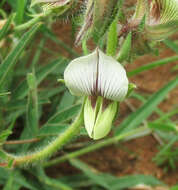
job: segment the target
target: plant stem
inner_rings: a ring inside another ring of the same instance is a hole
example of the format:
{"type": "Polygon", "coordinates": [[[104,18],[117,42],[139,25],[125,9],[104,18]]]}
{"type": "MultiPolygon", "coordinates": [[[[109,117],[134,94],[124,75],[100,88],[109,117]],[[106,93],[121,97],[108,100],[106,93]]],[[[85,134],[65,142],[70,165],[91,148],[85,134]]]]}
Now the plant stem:
{"type": "Polygon", "coordinates": [[[18,32],[29,28],[34,25],[41,20],[42,16],[37,16],[39,17],[35,17],[27,22],[23,24],[16,26],[13,30],[14,32],[18,32]]]}
{"type": "Polygon", "coordinates": [[[118,135],[114,137],[106,139],[106,140],[101,141],[97,143],[81,149],[65,155],[53,160],[49,161],[44,164],[44,167],[47,167],[52,166],[59,163],[66,161],[66,160],[74,158],[80,156],[89,152],[91,152],[103,147],[107,146],[111,144],[117,143],[117,142],[122,140],[127,137],[129,137],[138,133],[143,132],[148,129],[144,127],[142,127],[137,129],[136,129],[123,134],[118,135]]]}
{"type": "Polygon", "coordinates": [[[16,32],[22,31],[31,27],[35,24],[40,21],[42,21],[42,19],[50,15],[51,13],[51,11],[49,11],[44,14],[40,14],[37,16],[33,18],[27,22],[25,23],[14,27],[13,31],[16,32]]]}
{"type": "Polygon", "coordinates": [[[71,140],[73,136],[75,136],[78,132],[80,128],[80,127],[83,123],[83,105],[82,108],[77,118],[76,119],[66,131],[58,136],[57,138],[45,147],[38,151],[27,154],[23,156],[18,156],[6,153],[7,157],[9,160],[13,160],[13,166],[17,166],[30,163],[37,161],[42,160],[48,157],[54,153],[58,150],[69,141],[71,140]]]}
{"type": "Polygon", "coordinates": [[[16,144],[21,144],[32,143],[37,142],[41,140],[41,138],[35,138],[33,139],[21,140],[17,140],[7,141],[3,144],[9,145],[16,144]]]}

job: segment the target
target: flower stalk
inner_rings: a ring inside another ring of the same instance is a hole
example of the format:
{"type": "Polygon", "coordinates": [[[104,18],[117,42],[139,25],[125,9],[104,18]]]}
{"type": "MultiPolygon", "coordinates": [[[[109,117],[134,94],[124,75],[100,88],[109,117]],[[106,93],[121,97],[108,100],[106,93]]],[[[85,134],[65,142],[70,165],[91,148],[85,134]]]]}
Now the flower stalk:
{"type": "Polygon", "coordinates": [[[135,129],[131,131],[121,134],[117,135],[117,136],[106,139],[94,144],[88,146],[80,149],[60,157],[52,160],[45,163],[44,162],[44,167],[48,167],[53,166],[57,164],[61,163],[69,159],[75,158],[81,156],[90,152],[92,152],[104,147],[109,146],[109,145],[117,143],[127,138],[130,140],[133,137],[131,136],[137,135],[137,138],[140,133],[140,136],[145,136],[151,134],[151,130],[150,130],[146,127],[142,127],[135,129]]]}
{"type": "Polygon", "coordinates": [[[25,155],[20,156],[11,154],[5,152],[6,156],[6,160],[10,160],[8,161],[13,163],[10,165],[13,167],[16,167],[24,165],[33,163],[38,161],[43,160],[49,157],[54,153],[60,149],[76,135],[79,133],[80,128],[83,124],[83,106],[82,104],[82,108],[78,116],[75,120],[64,133],[60,134],[59,135],[59,136],[45,147],[38,151],[30,153],[28,153],[25,155]]]}

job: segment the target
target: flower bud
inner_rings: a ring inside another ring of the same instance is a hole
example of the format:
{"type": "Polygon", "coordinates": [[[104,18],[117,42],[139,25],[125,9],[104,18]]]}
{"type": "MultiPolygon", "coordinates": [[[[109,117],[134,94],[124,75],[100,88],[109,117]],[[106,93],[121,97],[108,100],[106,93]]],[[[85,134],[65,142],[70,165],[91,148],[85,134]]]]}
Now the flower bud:
{"type": "Polygon", "coordinates": [[[115,10],[118,0],[87,0],[86,7],[86,9],[84,17],[84,21],[82,26],[77,36],[76,40],[76,44],[77,44],[85,37],[86,37],[94,32],[95,32],[95,36],[100,37],[103,35],[111,22],[116,12],[115,10]]]}
{"type": "Polygon", "coordinates": [[[177,31],[178,29],[178,0],[137,0],[137,5],[135,14],[131,22],[135,23],[139,23],[142,19],[144,15],[146,16],[145,25],[145,33],[147,38],[153,40],[162,40],[166,38],[177,31]]]}
{"type": "Polygon", "coordinates": [[[65,70],[64,75],[65,84],[69,89],[72,94],[78,96],[87,96],[87,98],[84,107],[84,119],[85,127],[90,137],[94,139],[99,139],[107,135],[110,130],[118,108],[118,103],[124,100],[127,95],[128,91],[128,81],[125,70],[118,62],[111,57],[106,55],[97,48],[94,52],[86,56],[75,59],[69,64],[65,70]]]}
{"type": "Polygon", "coordinates": [[[44,12],[49,11],[51,11],[57,14],[57,15],[61,15],[62,14],[69,8],[70,8],[71,5],[73,0],[32,0],[31,5],[31,7],[35,5],[40,4],[42,5],[42,8],[44,12]]]}

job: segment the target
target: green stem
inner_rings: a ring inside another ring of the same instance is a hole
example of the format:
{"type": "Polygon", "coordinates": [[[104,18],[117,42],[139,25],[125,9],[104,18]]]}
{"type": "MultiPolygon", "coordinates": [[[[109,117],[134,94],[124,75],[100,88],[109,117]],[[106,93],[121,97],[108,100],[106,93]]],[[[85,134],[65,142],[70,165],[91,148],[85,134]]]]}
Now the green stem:
{"type": "Polygon", "coordinates": [[[23,24],[15,26],[13,30],[15,32],[17,32],[22,31],[31,27],[40,21],[42,21],[42,19],[50,15],[51,13],[51,11],[46,12],[45,14],[41,14],[33,18],[27,22],[23,24]]]}
{"type": "Polygon", "coordinates": [[[44,164],[44,167],[49,167],[62,162],[66,161],[66,160],[74,158],[80,156],[89,152],[91,152],[103,147],[107,146],[111,144],[117,143],[117,142],[122,140],[133,135],[137,134],[141,132],[143,132],[147,129],[145,127],[141,127],[141,128],[136,129],[123,134],[118,135],[114,137],[106,139],[106,140],[101,141],[97,143],[81,149],[65,155],[53,160],[49,161],[44,164]]]}
{"type": "Polygon", "coordinates": [[[29,28],[34,25],[41,20],[42,16],[37,16],[39,17],[35,17],[27,22],[23,24],[16,26],[13,30],[14,32],[18,32],[29,28]]]}
{"type": "Polygon", "coordinates": [[[48,157],[52,154],[56,152],[58,150],[69,141],[71,140],[73,136],[75,136],[78,132],[80,128],[80,127],[83,123],[83,105],[80,113],[76,119],[66,131],[58,136],[57,138],[48,145],[40,150],[36,152],[27,154],[28,155],[20,156],[12,155],[7,153],[7,157],[11,160],[13,160],[13,166],[17,166],[30,163],[44,159],[48,157]]]}

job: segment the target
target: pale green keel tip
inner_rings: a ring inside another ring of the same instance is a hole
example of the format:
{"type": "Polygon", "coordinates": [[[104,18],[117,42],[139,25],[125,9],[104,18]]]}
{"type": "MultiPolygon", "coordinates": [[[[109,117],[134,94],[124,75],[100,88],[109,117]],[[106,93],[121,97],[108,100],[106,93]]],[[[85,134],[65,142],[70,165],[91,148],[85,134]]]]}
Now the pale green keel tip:
{"type": "Polygon", "coordinates": [[[105,109],[104,104],[104,98],[102,97],[98,97],[96,103],[95,107],[92,106],[89,98],[87,98],[84,107],[84,119],[85,127],[91,139],[92,138],[95,140],[100,139],[104,137],[108,134],[111,129],[112,123],[116,115],[118,108],[118,103],[115,101],[110,102],[106,107],[105,109]]]}

